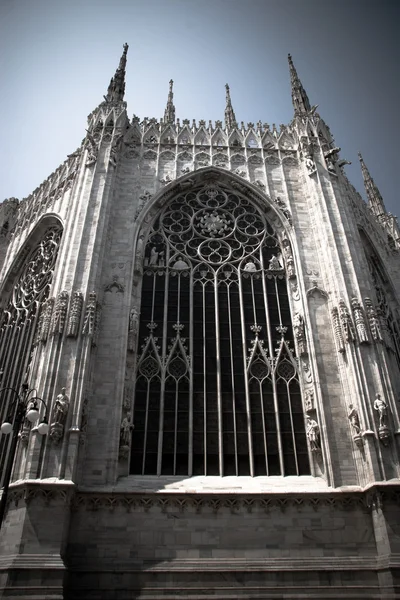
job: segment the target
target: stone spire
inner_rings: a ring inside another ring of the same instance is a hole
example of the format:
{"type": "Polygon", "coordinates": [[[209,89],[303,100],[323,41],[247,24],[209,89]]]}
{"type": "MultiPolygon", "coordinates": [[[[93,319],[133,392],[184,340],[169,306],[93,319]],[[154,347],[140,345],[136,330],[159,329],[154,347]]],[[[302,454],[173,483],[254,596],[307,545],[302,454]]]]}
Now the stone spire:
{"type": "Polygon", "coordinates": [[[226,97],[225,120],[225,126],[227,130],[237,127],[237,124],[235,114],[232,106],[230,94],[230,89],[228,84],[225,85],[226,89],[226,97]]]}
{"type": "Polygon", "coordinates": [[[126,42],[123,46],[123,53],[121,57],[119,65],[115,73],[114,77],[112,77],[110,83],[108,87],[107,95],[104,97],[107,102],[116,102],[123,101],[124,97],[125,87],[125,72],[127,57],[128,45],[126,42]]]}
{"type": "Polygon", "coordinates": [[[299,78],[296,70],[293,63],[291,55],[289,53],[288,57],[290,74],[291,80],[292,96],[292,100],[295,112],[295,114],[299,114],[310,113],[311,107],[307,94],[304,89],[299,78]]]}
{"type": "Polygon", "coordinates": [[[174,123],[175,121],[175,107],[173,103],[173,82],[172,78],[169,82],[169,90],[168,99],[166,107],[164,114],[164,123],[174,123]]]}
{"type": "Polygon", "coordinates": [[[376,217],[380,217],[386,214],[386,211],[382,197],[364,162],[362,155],[358,152],[359,159],[361,164],[361,168],[366,192],[370,208],[372,210],[376,217]]]}

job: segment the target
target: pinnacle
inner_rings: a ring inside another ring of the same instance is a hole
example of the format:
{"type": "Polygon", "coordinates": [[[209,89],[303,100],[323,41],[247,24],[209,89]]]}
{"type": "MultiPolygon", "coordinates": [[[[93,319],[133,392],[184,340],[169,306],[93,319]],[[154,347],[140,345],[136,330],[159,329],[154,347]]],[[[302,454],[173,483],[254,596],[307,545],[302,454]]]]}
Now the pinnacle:
{"type": "Polygon", "coordinates": [[[307,94],[299,78],[293,62],[291,54],[288,54],[289,69],[290,73],[292,92],[292,100],[295,112],[295,113],[299,114],[310,113],[311,107],[307,94]]]}
{"type": "Polygon", "coordinates": [[[361,152],[358,152],[358,156],[361,164],[361,168],[366,192],[369,204],[374,214],[378,217],[386,213],[385,206],[381,195],[378,188],[375,183],[366,165],[362,156],[361,152]]]}
{"type": "Polygon", "coordinates": [[[169,84],[169,90],[167,103],[166,108],[164,114],[164,122],[167,123],[174,123],[175,121],[175,107],[173,101],[173,83],[174,83],[172,79],[170,79],[169,84]]]}
{"type": "Polygon", "coordinates": [[[230,94],[230,89],[228,84],[225,84],[226,92],[226,97],[225,120],[225,126],[228,130],[231,129],[235,128],[237,126],[235,114],[232,105],[230,94]]]}
{"type": "Polygon", "coordinates": [[[105,98],[106,102],[116,102],[123,101],[124,97],[125,89],[125,74],[127,58],[127,52],[129,47],[126,42],[123,46],[123,53],[120,59],[119,65],[116,71],[114,76],[111,80],[105,98]]]}

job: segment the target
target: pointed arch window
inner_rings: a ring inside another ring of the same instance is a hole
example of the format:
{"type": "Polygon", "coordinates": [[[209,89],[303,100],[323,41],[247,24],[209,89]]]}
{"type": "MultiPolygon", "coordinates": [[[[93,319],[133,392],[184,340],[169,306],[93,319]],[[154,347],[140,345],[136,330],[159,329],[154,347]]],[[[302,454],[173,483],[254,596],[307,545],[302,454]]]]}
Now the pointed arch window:
{"type": "MultiPolygon", "coordinates": [[[[34,246],[31,252],[26,253],[28,246],[25,247],[25,259],[10,291],[0,318],[0,365],[4,371],[4,377],[1,383],[1,387],[14,387],[16,390],[27,377],[33,361],[34,347],[39,342],[36,338],[39,322],[44,317],[43,308],[49,296],[50,289],[62,234],[62,227],[58,223],[47,228],[40,240],[34,246]]],[[[11,403],[15,400],[12,393],[4,393],[0,407],[0,423],[9,417],[11,403]]],[[[9,436],[0,434],[0,481],[10,444],[9,436]]],[[[19,259],[20,265],[24,258],[23,249],[19,259]]]]}
{"type": "Polygon", "coordinates": [[[298,363],[293,346],[293,333],[285,273],[277,237],[261,211],[249,200],[219,185],[209,184],[179,195],[162,210],[149,233],[144,255],[138,353],[135,376],[131,470],[132,474],[185,475],[309,475],[309,462],[300,389],[298,363]]]}
{"type": "Polygon", "coordinates": [[[391,357],[394,358],[398,368],[400,371],[400,325],[399,318],[396,318],[395,311],[400,315],[400,309],[397,304],[391,283],[390,283],[384,267],[381,260],[363,230],[360,230],[360,236],[362,240],[365,254],[377,302],[377,311],[382,331],[385,344],[391,357]]]}

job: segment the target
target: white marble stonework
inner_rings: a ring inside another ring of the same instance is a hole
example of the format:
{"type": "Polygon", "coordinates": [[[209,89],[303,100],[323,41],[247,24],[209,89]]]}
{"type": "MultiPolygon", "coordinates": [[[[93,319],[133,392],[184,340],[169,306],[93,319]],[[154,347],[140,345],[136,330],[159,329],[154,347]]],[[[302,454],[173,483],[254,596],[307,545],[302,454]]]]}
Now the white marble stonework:
{"type": "MultiPolygon", "coordinates": [[[[290,57],[289,64],[294,115],[287,126],[237,122],[228,84],[224,121],[179,120],[175,114],[172,80],[163,119],[129,117],[124,99],[127,44],[103,101],[90,113],[83,142],[31,195],[20,201],[12,197],[0,204],[0,365],[4,371],[2,385],[16,387],[26,378],[48,404],[49,435],[44,438],[25,420],[19,438],[0,543],[0,594],[2,598],[90,600],[137,599],[395,598],[400,595],[399,463],[400,333],[400,236],[396,218],[387,213],[382,198],[360,154],[367,204],[350,183],[344,170],[346,165],[326,123],[310,103],[290,57]]],[[[0,434],[0,470],[4,470],[10,440],[0,434]]],[[[0,397],[1,422],[12,412],[11,396],[0,397]]]]}

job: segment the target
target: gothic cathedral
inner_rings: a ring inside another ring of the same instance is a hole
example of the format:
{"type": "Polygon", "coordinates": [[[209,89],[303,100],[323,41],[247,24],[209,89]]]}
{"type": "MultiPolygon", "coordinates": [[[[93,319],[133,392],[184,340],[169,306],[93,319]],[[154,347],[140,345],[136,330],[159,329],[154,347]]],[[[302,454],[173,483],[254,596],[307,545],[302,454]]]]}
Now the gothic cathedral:
{"type": "Polygon", "coordinates": [[[400,262],[400,232],[360,155],[368,203],[364,201],[346,177],[344,160],[316,106],[311,105],[291,59],[289,65],[294,115],[290,125],[238,124],[227,84],[224,122],[178,120],[175,115],[172,80],[163,119],[128,117],[124,98],[127,43],[104,100],[88,117],[87,133],[80,147],[25,200],[7,199],[0,206],[0,388],[0,471],[3,475],[3,520],[0,536],[0,598],[91,600],[165,599],[394,598],[400,593],[400,262]]]}

